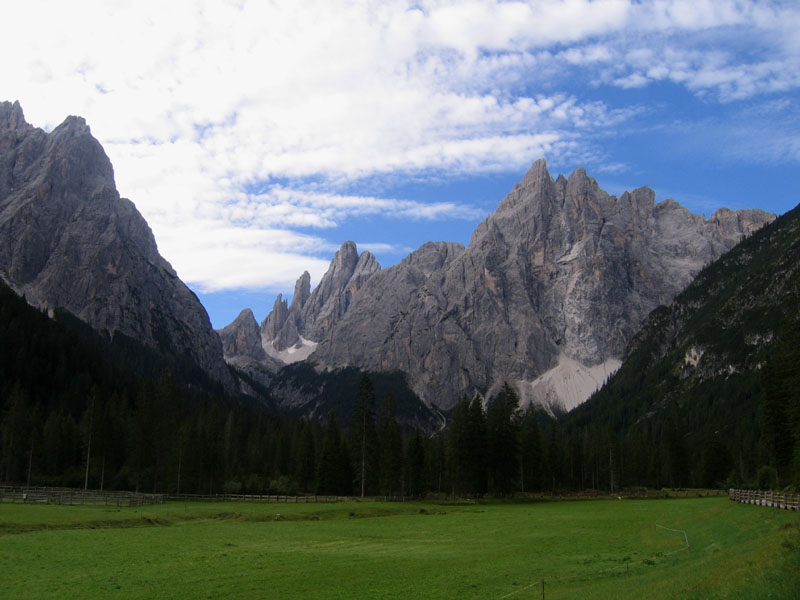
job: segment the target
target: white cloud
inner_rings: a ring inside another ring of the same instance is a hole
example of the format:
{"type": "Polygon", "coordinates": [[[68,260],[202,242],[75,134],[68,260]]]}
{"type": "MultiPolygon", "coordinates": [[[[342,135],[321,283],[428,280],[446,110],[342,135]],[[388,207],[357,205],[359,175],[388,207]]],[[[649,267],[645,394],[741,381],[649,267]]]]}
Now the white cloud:
{"type": "MultiPolygon", "coordinates": [[[[671,81],[707,98],[729,102],[767,92],[800,88],[800,9],[796,4],[739,0],[659,0],[636,4],[627,0],[453,1],[439,0],[330,3],[324,0],[212,2],[202,4],[189,0],[60,3],[28,0],[6,9],[9,24],[0,38],[0,99],[20,100],[30,122],[52,128],[70,113],[84,116],[112,159],[120,192],[134,200],[151,225],[163,251],[185,279],[209,289],[293,281],[304,263],[317,269],[326,240],[296,234],[298,228],[333,228],[359,216],[388,214],[393,219],[448,219],[476,212],[467,205],[348,195],[349,184],[373,177],[438,176],[518,171],[545,154],[554,163],[586,159],[602,161],[603,152],[591,143],[598,131],[611,131],[639,112],[638,107],[612,106],[574,93],[575,81],[642,89],[655,81],[671,81]],[[223,260],[216,255],[222,245],[233,259],[223,260]]],[[[611,161],[606,172],[625,168],[611,161]]]]}
{"type": "Polygon", "coordinates": [[[165,255],[170,257],[180,277],[205,292],[214,292],[229,289],[266,289],[276,291],[291,289],[299,274],[308,269],[312,277],[312,282],[317,283],[328,267],[331,254],[337,249],[322,239],[281,229],[231,227],[219,222],[193,221],[164,230],[159,238],[159,249],[165,255]]]}
{"type": "Polygon", "coordinates": [[[359,251],[368,251],[372,253],[377,253],[397,255],[406,255],[413,251],[413,248],[406,246],[401,246],[379,242],[358,242],[357,245],[359,251]]]}

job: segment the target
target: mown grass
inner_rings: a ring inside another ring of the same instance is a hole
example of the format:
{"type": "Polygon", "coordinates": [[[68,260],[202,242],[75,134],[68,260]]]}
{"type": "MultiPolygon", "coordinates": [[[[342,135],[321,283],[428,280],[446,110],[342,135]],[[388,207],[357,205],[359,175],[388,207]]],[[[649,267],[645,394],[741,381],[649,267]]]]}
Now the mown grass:
{"type": "Polygon", "coordinates": [[[545,580],[546,598],[796,598],[800,583],[800,535],[796,515],[769,508],[736,504],[723,498],[462,504],[356,502],[336,504],[177,503],[138,508],[0,505],[0,598],[406,598],[541,598],[541,579],[545,580]],[[656,526],[685,531],[691,546],[687,549],[683,534],[656,526]]]}

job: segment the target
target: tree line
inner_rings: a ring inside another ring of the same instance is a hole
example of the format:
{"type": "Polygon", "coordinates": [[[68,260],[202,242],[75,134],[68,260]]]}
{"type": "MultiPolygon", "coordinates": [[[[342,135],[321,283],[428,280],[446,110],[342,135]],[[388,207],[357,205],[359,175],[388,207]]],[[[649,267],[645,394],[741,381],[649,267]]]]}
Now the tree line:
{"type": "Polygon", "coordinates": [[[472,496],[593,489],[615,491],[624,487],[773,486],[800,482],[800,426],[797,328],[789,330],[764,369],[732,382],[742,402],[719,408],[712,398],[735,392],[717,388],[680,406],[674,400],[646,418],[624,399],[636,396],[635,380],[616,379],[605,394],[617,394],[613,412],[601,398],[592,398],[581,409],[557,418],[534,405],[521,409],[517,392],[508,384],[489,398],[465,397],[447,414],[448,427],[435,435],[399,425],[391,392],[377,398],[370,376],[363,375],[354,398],[341,399],[352,408],[345,423],[332,411],[318,422],[268,412],[262,406],[186,388],[167,367],[155,378],[141,377],[106,359],[103,344],[93,345],[17,299],[6,297],[0,303],[0,436],[0,481],[11,484],[64,486],[174,493],[311,493],[349,495],[413,496],[432,493],[472,496]]]}

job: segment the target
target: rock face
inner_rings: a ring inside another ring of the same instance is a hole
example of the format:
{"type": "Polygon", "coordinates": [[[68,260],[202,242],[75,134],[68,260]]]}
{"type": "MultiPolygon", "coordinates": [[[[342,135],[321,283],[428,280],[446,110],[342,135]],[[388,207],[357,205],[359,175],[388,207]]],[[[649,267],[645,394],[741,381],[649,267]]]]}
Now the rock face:
{"type": "Polygon", "coordinates": [[[342,319],[356,295],[369,278],[381,269],[373,254],[366,251],[359,256],[355,242],[344,242],[334,257],[328,270],[312,293],[310,289],[310,275],[306,272],[297,280],[291,306],[278,294],[273,309],[261,325],[261,337],[263,348],[268,355],[285,363],[306,359],[322,338],[342,319]]]}
{"type": "Polygon", "coordinates": [[[342,244],[331,263],[330,267],[304,305],[302,311],[301,325],[299,329],[303,336],[317,343],[335,326],[347,311],[352,300],[369,278],[381,268],[374,255],[366,251],[359,256],[355,242],[348,241],[342,244]]]}
{"type": "MultiPolygon", "coordinates": [[[[720,432],[729,449],[755,455],[769,427],[762,416],[772,410],[774,435],[783,437],[782,461],[789,475],[792,446],[791,432],[798,431],[800,414],[791,412],[791,394],[776,390],[797,390],[797,366],[800,360],[800,205],[746,239],[706,268],[669,304],[652,311],[627,348],[623,366],[596,395],[568,416],[568,424],[578,430],[590,424],[611,424],[621,436],[665,422],[672,410],[680,411],[682,439],[688,453],[700,454],[709,432],[720,432]]],[[[758,468],[754,460],[750,469],[758,468]]]]}
{"type": "MultiPolygon", "coordinates": [[[[644,187],[618,197],[608,195],[581,169],[553,181],[543,160],[538,161],[475,232],[466,251],[453,251],[424,277],[411,275],[414,254],[397,271],[408,270],[399,287],[390,278],[369,280],[346,315],[321,343],[311,358],[324,367],[356,366],[377,371],[405,370],[413,390],[428,402],[447,409],[465,393],[488,393],[505,381],[515,382],[525,398],[556,403],[567,409],[586,398],[619,363],[625,347],[651,309],[668,302],[691,281],[697,271],[774,217],[762,211],[718,211],[709,219],[690,213],[672,200],[654,205],[654,191],[644,187]],[[578,371],[565,389],[560,389],[553,371],[560,366],[578,371]]],[[[429,256],[430,249],[422,248],[420,256],[429,256]]]]}
{"type": "Polygon", "coordinates": [[[465,394],[490,394],[506,381],[516,384],[524,399],[567,411],[582,402],[619,367],[625,347],[653,308],[670,302],[703,267],[775,217],[762,211],[721,209],[707,219],[689,212],[671,199],[655,205],[653,191],[645,187],[614,197],[606,193],[581,169],[553,180],[543,159],[538,161],[474,233],[468,247],[445,242],[427,243],[396,265],[381,271],[370,253],[359,255],[351,241],[342,246],[320,284],[309,296],[300,280],[290,308],[280,296],[260,331],[266,352],[285,362],[308,358],[320,368],[357,367],[372,371],[404,371],[414,392],[428,403],[449,409],[465,394]]]}
{"type": "MultiPolygon", "coordinates": [[[[326,363],[329,356],[336,356],[335,365],[340,366],[360,366],[365,354],[354,348],[347,348],[347,344],[364,344],[368,347],[375,348],[393,343],[398,327],[430,277],[439,272],[464,252],[463,244],[449,242],[428,242],[405,258],[402,262],[373,275],[354,298],[347,312],[341,320],[319,344],[314,358],[326,363]]],[[[410,359],[411,345],[401,341],[402,350],[396,355],[405,356],[408,360],[384,367],[379,367],[375,370],[401,370],[410,372],[412,363],[410,359]]]]}
{"type": "Polygon", "coordinates": [[[230,324],[218,332],[222,342],[224,355],[228,357],[247,356],[259,361],[267,359],[262,345],[259,327],[251,310],[245,308],[231,324],[230,324]]]}
{"type": "Polygon", "coordinates": [[[0,103],[0,276],[17,292],[24,295],[30,304],[45,308],[62,307],[96,329],[123,333],[154,348],[188,358],[231,391],[234,382],[223,360],[220,341],[197,297],[183,284],[168,262],[160,256],[151,230],[132,202],[118,196],[110,161],[82,118],[71,116],[49,134],[26,123],[19,103],[0,103]]]}

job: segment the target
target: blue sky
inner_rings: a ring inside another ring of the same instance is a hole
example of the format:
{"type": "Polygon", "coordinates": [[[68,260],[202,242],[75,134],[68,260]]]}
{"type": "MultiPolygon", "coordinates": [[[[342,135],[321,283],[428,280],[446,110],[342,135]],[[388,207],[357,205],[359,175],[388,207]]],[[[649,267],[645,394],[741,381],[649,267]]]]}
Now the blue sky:
{"type": "Polygon", "coordinates": [[[153,229],[160,250],[205,304],[215,327],[225,326],[246,306],[263,320],[278,293],[291,294],[295,279],[306,269],[316,284],[342,241],[353,240],[388,267],[431,238],[467,243],[472,232],[537,158],[544,156],[553,175],[583,166],[612,195],[647,184],[656,191],[658,201],[671,197],[693,211],[709,215],[719,207],[758,207],[782,214],[800,202],[800,2],[663,0],[425,1],[240,1],[38,2],[33,0],[6,8],[13,26],[0,39],[0,53],[11,58],[0,65],[0,100],[19,100],[30,123],[51,130],[69,114],[83,115],[113,162],[119,192],[134,201],[153,229]]]}

